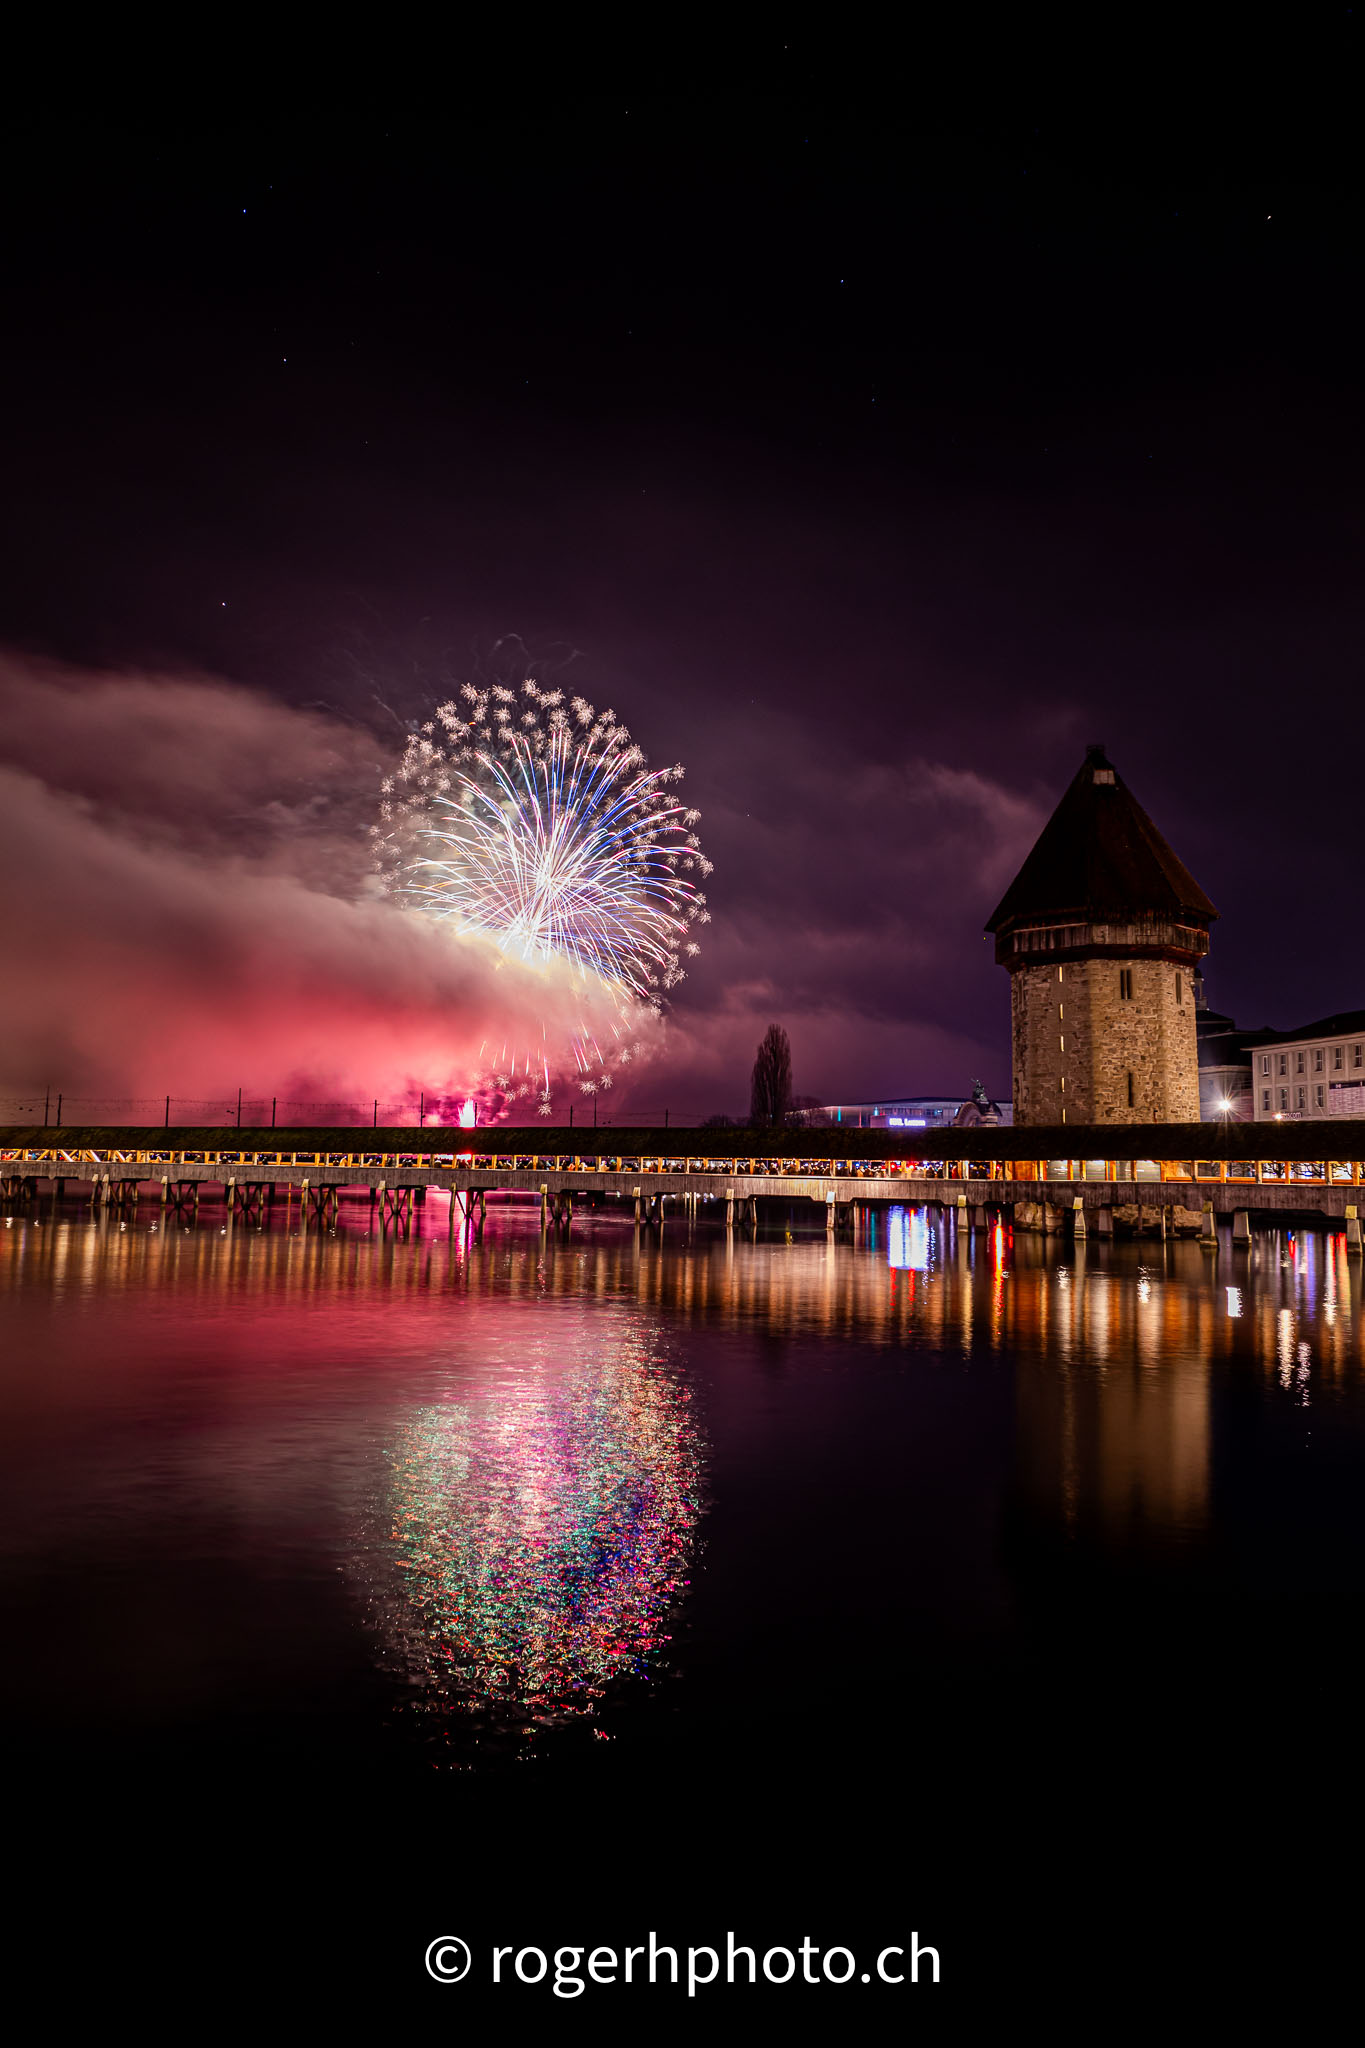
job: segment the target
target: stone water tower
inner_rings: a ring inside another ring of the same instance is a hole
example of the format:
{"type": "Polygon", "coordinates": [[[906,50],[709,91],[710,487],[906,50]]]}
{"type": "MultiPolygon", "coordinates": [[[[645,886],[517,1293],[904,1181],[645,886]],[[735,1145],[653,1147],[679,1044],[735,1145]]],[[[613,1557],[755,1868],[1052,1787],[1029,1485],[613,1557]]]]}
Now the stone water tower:
{"type": "Polygon", "coordinates": [[[1017,1124],[1197,1122],[1200,1115],[1194,978],[1218,913],[1117,774],[1102,746],[1093,746],[987,926],[1011,979],[1014,1120],[1017,1124]]]}

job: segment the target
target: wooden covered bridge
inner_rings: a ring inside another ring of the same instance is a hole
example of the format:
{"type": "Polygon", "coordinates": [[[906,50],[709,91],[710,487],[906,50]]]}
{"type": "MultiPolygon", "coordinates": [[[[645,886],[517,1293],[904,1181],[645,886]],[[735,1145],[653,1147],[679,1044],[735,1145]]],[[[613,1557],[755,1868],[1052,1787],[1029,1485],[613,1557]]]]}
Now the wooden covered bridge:
{"type": "Polygon", "coordinates": [[[452,1129],[0,1128],[0,1208],[12,1214],[41,1195],[84,1193],[97,1208],[122,1211],[149,1199],[182,1216],[195,1214],[204,1193],[226,1202],[229,1216],[262,1218],[282,1203],[307,1222],[334,1218],[343,1190],[368,1198],[381,1225],[404,1224],[432,1186],[451,1193],[451,1225],[480,1221],[491,1195],[538,1198],[544,1222],[565,1220],[575,1200],[620,1201],[643,1224],[677,1211],[755,1222],[763,1203],[813,1202],[834,1230],[871,1203],[938,1203],[977,1228],[1005,1212],[1018,1228],[1104,1235],[1125,1227],[1163,1234],[1171,1227],[1212,1237],[1219,1215],[1233,1218],[1234,1238],[1244,1236],[1257,1215],[1340,1221],[1352,1245],[1360,1242],[1359,1208],[1365,1201],[1365,1120],[1325,1122],[979,1129],[936,1133],[931,1143],[962,1146],[953,1156],[907,1157],[907,1133],[831,1127],[774,1131],[526,1128],[452,1129]]]}

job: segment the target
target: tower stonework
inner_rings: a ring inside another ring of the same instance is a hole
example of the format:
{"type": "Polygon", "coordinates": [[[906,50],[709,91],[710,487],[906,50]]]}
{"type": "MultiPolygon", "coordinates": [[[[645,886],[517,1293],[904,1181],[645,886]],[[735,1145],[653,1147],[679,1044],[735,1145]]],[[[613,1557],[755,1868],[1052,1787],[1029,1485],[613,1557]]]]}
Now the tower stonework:
{"type": "Polygon", "coordinates": [[[1194,977],[1218,913],[1116,773],[1103,748],[1093,746],[987,927],[996,940],[996,957],[1011,976],[1014,1119],[1017,1124],[1197,1122],[1200,1116],[1194,977]]]}

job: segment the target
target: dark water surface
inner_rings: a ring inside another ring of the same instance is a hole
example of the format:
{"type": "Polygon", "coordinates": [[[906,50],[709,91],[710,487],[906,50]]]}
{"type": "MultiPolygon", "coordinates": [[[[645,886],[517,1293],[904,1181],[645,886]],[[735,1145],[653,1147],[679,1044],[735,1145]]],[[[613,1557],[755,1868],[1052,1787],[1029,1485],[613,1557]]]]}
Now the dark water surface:
{"type": "MultiPolygon", "coordinates": [[[[1334,1957],[1351,1892],[1315,1891],[1330,1858],[1355,1859],[1365,1456],[1360,1262],[1329,1232],[1262,1233],[1249,1252],[960,1237],[934,1212],[884,1212],[857,1245],[817,1235],[669,1223],[661,1239],[607,1213],[542,1239],[533,1208],[495,1209],[480,1242],[451,1241],[435,1201],[410,1238],[369,1235],[367,1209],[308,1236],[204,1219],[191,1231],[43,1207],[0,1224],[0,1620],[11,1805],[123,1959],[207,1941],[235,1980],[269,1967],[279,1984],[451,2001],[420,1969],[433,1933],[531,1943],[736,1940],[842,1942],[857,1953],[937,1937],[958,1995],[1026,1997],[1029,2010],[1195,1971],[1210,1986],[1249,1982],[1283,1943],[1334,1957]],[[1264,1902],[1314,1874],[1314,1910],[1267,1926],[1264,1902]]],[[[541,2021],[565,2014],[540,1986],[541,2021]]]]}

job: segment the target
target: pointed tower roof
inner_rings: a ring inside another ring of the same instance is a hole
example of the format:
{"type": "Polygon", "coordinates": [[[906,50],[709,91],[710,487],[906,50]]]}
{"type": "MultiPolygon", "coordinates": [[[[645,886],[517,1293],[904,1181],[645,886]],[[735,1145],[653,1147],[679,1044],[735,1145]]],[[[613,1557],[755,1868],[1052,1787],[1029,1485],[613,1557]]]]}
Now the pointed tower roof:
{"type": "Polygon", "coordinates": [[[1156,917],[1206,926],[1219,914],[1108,761],[1104,746],[1093,746],[985,929],[993,933],[1020,922],[1075,919],[1083,922],[1156,917]]]}

